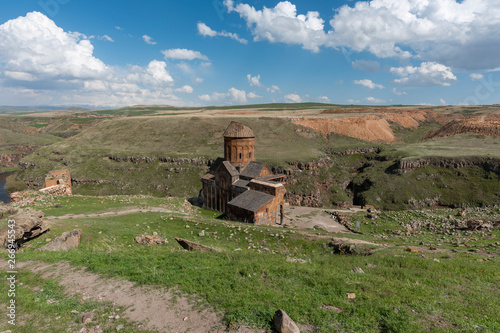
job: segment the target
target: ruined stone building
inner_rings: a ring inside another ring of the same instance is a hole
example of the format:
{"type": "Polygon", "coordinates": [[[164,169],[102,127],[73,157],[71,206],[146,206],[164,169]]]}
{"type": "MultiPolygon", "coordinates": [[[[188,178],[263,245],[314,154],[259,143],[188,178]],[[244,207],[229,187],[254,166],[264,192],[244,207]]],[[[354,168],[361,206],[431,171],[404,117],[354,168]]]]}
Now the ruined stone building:
{"type": "Polygon", "coordinates": [[[202,177],[202,195],[204,208],[224,213],[232,220],[266,225],[279,224],[283,222],[284,197],[286,192],[284,185],[284,175],[274,174],[265,163],[255,161],[255,136],[252,129],[240,123],[232,121],[224,133],[224,158],[218,158],[212,165],[208,173],[202,177]]]}
{"type": "Polygon", "coordinates": [[[58,195],[72,195],[71,175],[68,170],[57,170],[55,171],[51,171],[46,175],[45,180],[45,188],[41,189],[40,192],[58,195]]]}

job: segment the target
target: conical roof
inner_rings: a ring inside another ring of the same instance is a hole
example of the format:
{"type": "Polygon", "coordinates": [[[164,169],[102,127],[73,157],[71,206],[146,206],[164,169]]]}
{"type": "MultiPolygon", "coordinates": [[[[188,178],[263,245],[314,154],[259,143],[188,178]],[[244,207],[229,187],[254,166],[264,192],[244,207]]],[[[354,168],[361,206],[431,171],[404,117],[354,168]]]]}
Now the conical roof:
{"type": "Polygon", "coordinates": [[[254,138],[255,136],[253,130],[249,127],[238,122],[232,121],[224,133],[224,137],[235,138],[254,138]]]}

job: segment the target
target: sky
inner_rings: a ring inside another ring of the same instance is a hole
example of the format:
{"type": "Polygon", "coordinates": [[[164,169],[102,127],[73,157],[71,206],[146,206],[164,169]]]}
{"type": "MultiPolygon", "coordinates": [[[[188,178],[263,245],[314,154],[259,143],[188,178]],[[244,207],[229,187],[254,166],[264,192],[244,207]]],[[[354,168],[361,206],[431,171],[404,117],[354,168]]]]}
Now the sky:
{"type": "Polygon", "coordinates": [[[85,106],[99,108],[157,104],[179,106],[193,106],[312,102],[373,105],[435,105],[500,104],[500,0],[384,0],[362,1],[340,0],[243,1],[229,0],[144,0],[140,1],[106,0],[25,0],[21,1],[3,1],[0,5],[0,106],[85,106]]]}

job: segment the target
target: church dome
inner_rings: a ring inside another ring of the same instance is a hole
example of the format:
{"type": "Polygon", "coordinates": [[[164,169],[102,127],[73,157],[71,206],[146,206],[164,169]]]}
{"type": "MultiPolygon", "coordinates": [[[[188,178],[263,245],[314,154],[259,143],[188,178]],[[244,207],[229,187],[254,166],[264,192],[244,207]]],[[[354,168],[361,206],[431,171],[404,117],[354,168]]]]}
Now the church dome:
{"type": "Polygon", "coordinates": [[[249,127],[238,122],[232,121],[225,131],[223,136],[226,138],[254,138],[255,136],[253,130],[249,127]]]}

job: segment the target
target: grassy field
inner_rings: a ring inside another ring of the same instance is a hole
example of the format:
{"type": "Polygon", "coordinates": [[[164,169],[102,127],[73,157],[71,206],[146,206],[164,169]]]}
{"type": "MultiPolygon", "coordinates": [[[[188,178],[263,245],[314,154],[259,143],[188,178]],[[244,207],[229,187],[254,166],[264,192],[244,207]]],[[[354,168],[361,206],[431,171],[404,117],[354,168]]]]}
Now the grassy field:
{"type": "MultiPolygon", "coordinates": [[[[18,261],[37,260],[48,262],[69,261],[72,265],[88,267],[90,271],[106,276],[124,278],[142,285],[172,288],[201,297],[212,307],[223,312],[226,324],[231,327],[246,324],[269,328],[274,311],[282,307],[296,322],[307,325],[315,332],[496,332],[500,330],[499,318],[500,276],[498,268],[499,246],[495,245],[500,235],[498,228],[489,233],[471,232],[459,228],[431,230],[427,225],[408,234],[405,225],[428,221],[443,227],[457,211],[383,212],[375,220],[366,218],[366,212],[353,215],[353,221],[360,220],[362,235],[341,235],[383,243],[388,246],[370,256],[334,254],[328,242],[335,234],[312,230],[298,230],[256,226],[217,219],[217,214],[187,205],[180,199],[117,196],[97,197],[67,197],[52,198],[33,205],[50,215],[64,216],[59,220],[54,220],[51,231],[32,241],[18,256],[18,261]],[[82,242],[78,249],[67,252],[37,252],[33,250],[46,243],[46,239],[75,228],[83,229],[82,242]],[[88,214],[122,210],[127,207],[161,207],[175,209],[175,213],[142,213],[103,217],[63,218],[67,214],[88,214]],[[186,252],[175,242],[174,237],[184,238],[220,249],[221,253],[186,252]],[[153,247],[140,245],[132,241],[136,235],[155,232],[169,240],[169,244],[153,247]],[[362,267],[364,274],[351,273],[354,267],[362,267]],[[345,293],[356,293],[356,299],[348,299],[345,293]],[[407,252],[408,246],[419,248],[416,252],[407,252]],[[342,309],[341,313],[329,310],[328,306],[342,309]],[[306,263],[296,263],[289,259],[303,259],[306,263]],[[202,229],[206,236],[198,235],[202,229]]],[[[68,327],[75,327],[75,317],[70,311],[75,309],[81,312],[95,309],[104,315],[112,311],[112,305],[83,302],[75,295],[65,296],[56,281],[44,280],[32,273],[22,272],[19,278],[23,285],[20,289],[21,305],[18,310],[23,316],[25,324],[40,332],[65,332],[68,327]],[[35,315],[40,313],[51,319],[39,321],[35,315]],[[60,301],[57,305],[46,304],[47,298],[60,301]]],[[[499,208],[487,210],[468,210],[466,218],[456,217],[460,221],[475,217],[494,221],[500,218],[499,208]]],[[[134,332],[137,324],[124,320],[125,332],[134,332]]],[[[0,303],[7,303],[7,293],[1,292],[0,303]]],[[[0,331],[10,328],[0,320],[0,331]]]]}

